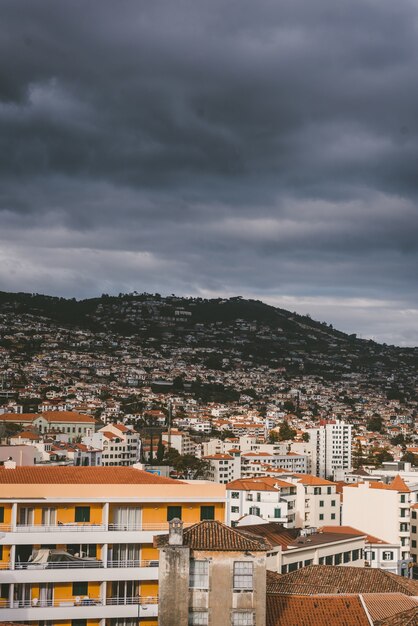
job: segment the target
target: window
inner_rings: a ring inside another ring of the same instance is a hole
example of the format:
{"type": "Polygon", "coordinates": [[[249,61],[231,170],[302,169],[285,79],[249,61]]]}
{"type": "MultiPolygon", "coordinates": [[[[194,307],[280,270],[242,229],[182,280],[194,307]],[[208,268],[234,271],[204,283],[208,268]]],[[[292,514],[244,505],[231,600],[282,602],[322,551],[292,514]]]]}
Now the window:
{"type": "Polygon", "coordinates": [[[325,557],[325,564],[328,565],[333,565],[333,556],[331,555],[329,555],[325,557]]]}
{"type": "Polygon", "coordinates": [[[319,505],[320,507],[324,507],[324,502],[322,499],[320,502],[319,500],[319,505]]]}
{"type": "Polygon", "coordinates": [[[213,520],[215,519],[214,510],[214,506],[201,506],[200,509],[200,519],[201,521],[206,520],[213,520]]]}
{"type": "Polygon", "coordinates": [[[239,507],[237,506],[232,506],[231,508],[231,512],[234,513],[239,513],[239,507]]]}
{"type": "Polygon", "coordinates": [[[4,507],[0,507],[0,523],[4,523],[4,507]]]}
{"type": "Polygon", "coordinates": [[[313,559],[307,559],[309,560],[305,560],[304,563],[304,567],[308,566],[313,564],[313,559]]]}
{"type": "Polygon", "coordinates": [[[347,563],[351,561],[351,552],[349,551],[345,552],[344,553],[344,563],[347,563]]]}
{"type": "Polygon", "coordinates": [[[234,611],[232,614],[232,626],[253,626],[254,622],[254,616],[252,612],[248,611],[234,611]]]}
{"type": "Polygon", "coordinates": [[[335,520],[336,518],[336,516],[333,512],[331,515],[331,520],[335,520]]]}
{"type": "Polygon", "coordinates": [[[417,513],[416,511],[412,511],[412,519],[417,519],[417,513]]]}
{"type": "Polygon", "coordinates": [[[324,514],[320,514],[319,516],[319,520],[321,520],[321,522],[324,518],[324,514]]]}
{"type": "Polygon", "coordinates": [[[340,565],[342,562],[342,553],[337,553],[339,554],[335,554],[334,563],[336,565],[340,565]]]}
{"type": "Polygon", "coordinates": [[[3,547],[4,546],[0,545],[0,561],[3,560],[3,547]]]}
{"type": "Polygon", "coordinates": [[[274,513],[274,517],[277,518],[281,518],[281,509],[279,508],[275,508],[274,513]]]}
{"type": "Polygon", "coordinates": [[[198,560],[192,559],[190,563],[189,584],[190,588],[204,589],[208,589],[209,585],[208,576],[209,569],[209,565],[208,561],[198,560]]]}
{"type": "Polygon", "coordinates": [[[406,498],[404,494],[403,493],[400,497],[400,501],[401,503],[405,503],[406,499],[404,498],[406,498]]]}
{"type": "Polygon", "coordinates": [[[239,499],[239,492],[231,492],[231,498],[234,499],[239,499]]]}
{"type": "Polygon", "coordinates": [[[86,582],[80,582],[78,581],[73,583],[72,588],[72,595],[75,596],[84,596],[88,595],[88,583],[86,582]]]}
{"type": "Polygon", "coordinates": [[[321,488],[319,487],[314,487],[314,495],[321,495],[321,488]]]}
{"type": "Polygon", "coordinates": [[[336,506],[336,501],[334,500],[331,501],[331,506],[334,507],[336,506]]]}
{"type": "Polygon", "coordinates": [[[208,611],[193,611],[189,612],[189,617],[188,622],[189,626],[206,626],[208,623],[208,611]]]}
{"type": "Polygon", "coordinates": [[[182,517],[182,507],[180,506],[168,506],[167,509],[167,521],[170,521],[176,518],[180,519],[181,521],[182,517]]]}
{"type": "Polygon", "coordinates": [[[77,619],[71,621],[72,626],[87,626],[87,619],[77,619]]]}
{"type": "Polygon", "coordinates": [[[319,560],[319,565],[324,565],[325,563],[325,557],[320,557],[319,560]]]}
{"type": "Polygon", "coordinates": [[[357,548],[356,550],[353,550],[352,555],[352,560],[354,561],[359,560],[360,556],[360,552],[357,548]]]}
{"type": "Polygon", "coordinates": [[[235,561],[233,569],[233,588],[239,590],[253,590],[253,563],[248,561],[235,561]]]}
{"type": "MultiPolygon", "coordinates": [[[[76,506],[75,509],[75,522],[90,522],[90,507],[86,506],[76,506]]],[[[87,621],[85,620],[80,620],[83,621],[87,621]]],[[[79,620],[74,620],[77,621],[79,620]]]]}
{"type": "Polygon", "coordinates": [[[393,552],[391,551],[384,551],[383,554],[383,560],[389,561],[393,560],[393,552]]]}
{"type": "Polygon", "coordinates": [[[412,548],[416,548],[417,547],[417,543],[416,540],[412,540],[411,544],[412,548]]]}
{"type": "Polygon", "coordinates": [[[411,528],[411,532],[412,534],[416,534],[417,530],[417,527],[416,526],[412,526],[411,528]]]}
{"type": "Polygon", "coordinates": [[[332,492],[332,487],[328,486],[330,487],[327,487],[327,494],[331,494],[332,492]]]}
{"type": "Polygon", "coordinates": [[[251,515],[260,516],[260,508],[254,506],[249,508],[249,514],[251,515]]]}

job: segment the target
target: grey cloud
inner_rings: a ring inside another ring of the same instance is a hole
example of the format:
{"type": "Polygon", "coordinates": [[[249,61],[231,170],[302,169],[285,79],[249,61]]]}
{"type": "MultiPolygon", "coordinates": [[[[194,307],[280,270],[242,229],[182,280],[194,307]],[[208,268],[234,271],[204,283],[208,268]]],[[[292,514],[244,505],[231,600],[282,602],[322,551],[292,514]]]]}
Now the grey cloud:
{"type": "Polygon", "coordinates": [[[396,336],[400,342],[418,342],[416,327],[406,315],[404,335],[399,334],[396,310],[416,310],[418,153],[417,4],[366,0],[274,2],[270,0],[199,3],[186,0],[144,2],[99,0],[62,2],[3,0],[0,48],[0,243],[4,252],[0,276],[0,289],[44,291],[79,297],[128,289],[189,293],[244,293],[261,297],[292,297],[297,307],[301,297],[371,298],[376,306],[354,310],[341,302],[343,328],[369,333],[381,301],[390,302],[377,330],[380,337],[396,336]]]}

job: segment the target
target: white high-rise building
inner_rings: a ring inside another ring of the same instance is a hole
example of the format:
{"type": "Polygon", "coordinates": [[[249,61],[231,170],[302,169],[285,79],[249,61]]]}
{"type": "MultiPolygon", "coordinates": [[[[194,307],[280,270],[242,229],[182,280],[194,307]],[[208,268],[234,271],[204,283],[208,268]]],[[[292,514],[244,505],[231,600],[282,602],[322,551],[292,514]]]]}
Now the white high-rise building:
{"type": "Polygon", "coordinates": [[[310,437],[310,444],[312,459],[311,472],[317,476],[324,478],[333,479],[335,470],[351,470],[351,462],[352,426],[340,420],[337,420],[322,424],[317,428],[313,428],[308,430],[310,437]]]}

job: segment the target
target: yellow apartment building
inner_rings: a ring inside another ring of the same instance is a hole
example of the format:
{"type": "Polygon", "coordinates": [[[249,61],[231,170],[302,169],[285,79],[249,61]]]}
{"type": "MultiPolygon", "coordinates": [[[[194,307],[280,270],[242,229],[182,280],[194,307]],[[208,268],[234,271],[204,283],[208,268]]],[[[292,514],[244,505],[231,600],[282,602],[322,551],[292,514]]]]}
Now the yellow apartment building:
{"type": "Polygon", "coordinates": [[[166,533],[170,519],[181,518],[185,527],[202,520],[213,519],[223,522],[225,517],[225,486],[212,483],[190,483],[162,478],[132,467],[33,467],[0,468],[0,622],[28,623],[34,626],[134,626],[140,624],[156,626],[158,622],[158,550],[153,547],[153,536],[166,533]]]}

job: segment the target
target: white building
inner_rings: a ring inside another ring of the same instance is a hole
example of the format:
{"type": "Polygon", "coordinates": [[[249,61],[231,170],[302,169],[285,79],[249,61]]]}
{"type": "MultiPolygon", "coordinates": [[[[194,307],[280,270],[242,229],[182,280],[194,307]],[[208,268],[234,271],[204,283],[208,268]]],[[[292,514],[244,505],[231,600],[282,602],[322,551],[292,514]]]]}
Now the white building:
{"type": "Polygon", "coordinates": [[[209,462],[210,466],[210,472],[208,479],[216,483],[226,484],[240,477],[240,459],[231,455],[218,453],[218,454],[204,456],[202,460],[209,462]]]}
{"type": "Polygon", "coordinates": [[[352,526],[400,547],[402,560],[408,559],[410,555],[410,506],[417,501],[418,484],[413,492],[398,475],[391,484],[375,483],[368,482],[349,485],[343,487],[343,510],[342,521],[343,525],[352,526]]]}
{"type": "Polygon", "coordinates": [[[318,428],[307,429],[310,436],[309,444],[312,456],[312,473],[319,477],[328,478],[333,478],[335,470],[351,470],[352,425],[339,420],[334,421],[323,424],[318,428]]]}
{"type": "Polygon", "coordinates": [[[279,522],[290,528],[295,527],[295,516],[296,486],[279,479],[267,477],[260,478],[238,479],[226,485],[226,521],[228,525],[234,524],[242,517],[247,515],[256,517],[262,520],[279,522]]]}
{"type": "Polygon", "coordinates": [[[311,475],[292,475],[283,478],[296,485],[297,493],[295,508],[296,516],[296,526],[303,528],[313,527],[317,528],[324,525],[337,526],[340,524],[340,496],[337,492],[337,488],[336,484],[328,480],[311,475]]]}
{"type": "Polygon", "coordinates": [[[95,433],[90,431],[88,435],[82,439],[82,443],[93,450],[101,451],[101,464],[104,466],[127,466],[135,464],[139,461],[141,444],[139,434],[135,432],[133,428],[119,423],[107,425],[95,433]]]}

